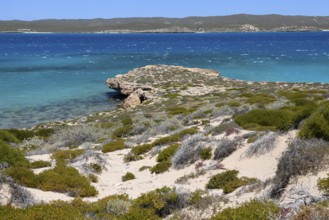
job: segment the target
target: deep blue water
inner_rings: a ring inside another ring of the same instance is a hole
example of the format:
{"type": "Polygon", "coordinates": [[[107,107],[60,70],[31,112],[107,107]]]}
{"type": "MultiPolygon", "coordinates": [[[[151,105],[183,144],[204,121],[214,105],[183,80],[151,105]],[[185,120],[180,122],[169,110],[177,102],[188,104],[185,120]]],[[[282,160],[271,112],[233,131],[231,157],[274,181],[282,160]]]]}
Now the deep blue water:
{"type": "Polygon", "coordinates": [[[115,101],[110,98],[110,90],[106,87],[105,80],[118,74],[124,73],[134,68],[152,64],[168,64],[192,67],[210,68],[220,71],[221,75],[233,78],[255,81],[319,82],[329,82],[329,32],[306,33],[227,33],[205,34],[0,34],[0,127],[25,127],[48,121],[77,117],[99,111],[113,108],[115,101]]]}

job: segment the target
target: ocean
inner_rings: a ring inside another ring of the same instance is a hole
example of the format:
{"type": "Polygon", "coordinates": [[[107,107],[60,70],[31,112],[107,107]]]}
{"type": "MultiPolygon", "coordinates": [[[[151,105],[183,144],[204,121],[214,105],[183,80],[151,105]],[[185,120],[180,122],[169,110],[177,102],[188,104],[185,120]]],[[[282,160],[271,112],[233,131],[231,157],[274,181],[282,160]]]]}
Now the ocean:
{"type": "Polygon", "coordinates": [[[107,88],[105,80],[118,74],[124,73],[134,68],[152,64],[159,64],[180,65],[190,67],[208,68],[218,70],[222,76],[238,79],[253,81],[317,82],[329,83],[329,32],[296,32],[292,33],[214,33],[192,34],[7,34],[0,34],[0,128],[18,128],[27,127],[46,122],[80,117],[89,114],[114,108],[118,101],[112,98],[115,93],[107,88]]]}

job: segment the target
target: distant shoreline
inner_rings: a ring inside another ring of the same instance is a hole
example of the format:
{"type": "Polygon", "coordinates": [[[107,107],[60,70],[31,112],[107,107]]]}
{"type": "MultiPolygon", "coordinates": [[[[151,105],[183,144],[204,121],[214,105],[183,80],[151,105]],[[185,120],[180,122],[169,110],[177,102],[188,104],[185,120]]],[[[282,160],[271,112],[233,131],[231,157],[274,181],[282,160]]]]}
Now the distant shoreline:
{"type": "Polygon", "coordinates": [[[272,30],[266,31],[222,31],[214,32],[216,31],[202,32],[194,32],[190,31],[182,32],[184,31],[178,32],[170,31],[166,32],[154,31],[137,31],[117,32],[43,32],[33,31],[29,32],[11,31],[0,31],[0,34],[208,34],[215,33],[213,34],[220,33],[296,33],[301,32],[299,33],[306,32],[329,32],[329,30],[325,29],[321,30],[301,30],[281,31],[270,31],[272,30]]]}

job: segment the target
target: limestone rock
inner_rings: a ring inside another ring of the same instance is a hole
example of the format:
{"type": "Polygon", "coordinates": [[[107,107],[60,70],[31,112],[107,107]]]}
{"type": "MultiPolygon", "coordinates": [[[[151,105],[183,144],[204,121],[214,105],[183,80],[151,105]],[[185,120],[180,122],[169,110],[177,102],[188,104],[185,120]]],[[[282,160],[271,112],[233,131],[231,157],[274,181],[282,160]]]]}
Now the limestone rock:
{"type": "Polygon", "coordinates": [[[133,94],[130,95],[124,100],[123,105],[124,108],[129,108],[134,107],[141,104],[142,103],[140,98],[138,94],[133,93],[133,94]]]}

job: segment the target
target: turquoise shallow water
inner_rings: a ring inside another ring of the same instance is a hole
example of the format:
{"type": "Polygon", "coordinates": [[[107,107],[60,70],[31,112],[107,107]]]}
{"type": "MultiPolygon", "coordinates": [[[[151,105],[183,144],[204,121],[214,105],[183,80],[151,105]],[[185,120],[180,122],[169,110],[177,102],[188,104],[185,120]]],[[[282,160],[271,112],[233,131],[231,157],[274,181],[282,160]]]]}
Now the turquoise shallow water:
{"type": "Polygon", "coordinates": [[[105,80],[118,74],[124,73],[134,68],[152,64],[167,64],[214,69],[220,71],[223,76],[245,80],[258,81],[317,82],[329,82],[329,32],[316,32],[314,33],[228,33],[206,34],[40,34],[0,34],[0,127],[27,127],[43,122],[78,117],[95,112],[113,108],[117,102],[110,96],[114,94],[105,86],[105,80]]]}

